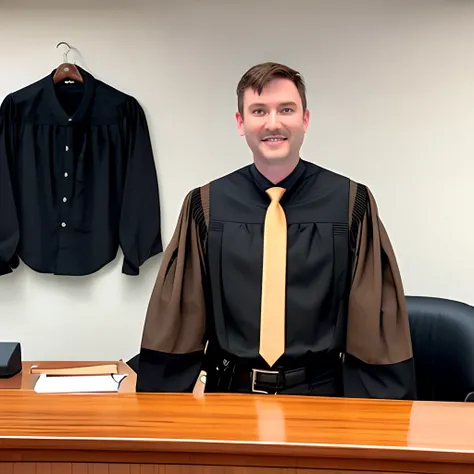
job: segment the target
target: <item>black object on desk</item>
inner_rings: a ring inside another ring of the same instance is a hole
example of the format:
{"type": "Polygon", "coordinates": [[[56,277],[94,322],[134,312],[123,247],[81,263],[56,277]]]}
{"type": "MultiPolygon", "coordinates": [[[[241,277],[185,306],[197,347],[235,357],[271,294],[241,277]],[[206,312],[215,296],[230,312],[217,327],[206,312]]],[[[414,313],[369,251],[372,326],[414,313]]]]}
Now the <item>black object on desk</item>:
{"type": "Polygon", "coordinates": [[[22,365],[21,344],[18,342],[0,342],[0,378],[8,378],[12,377],[22,371],[22,365]]]}

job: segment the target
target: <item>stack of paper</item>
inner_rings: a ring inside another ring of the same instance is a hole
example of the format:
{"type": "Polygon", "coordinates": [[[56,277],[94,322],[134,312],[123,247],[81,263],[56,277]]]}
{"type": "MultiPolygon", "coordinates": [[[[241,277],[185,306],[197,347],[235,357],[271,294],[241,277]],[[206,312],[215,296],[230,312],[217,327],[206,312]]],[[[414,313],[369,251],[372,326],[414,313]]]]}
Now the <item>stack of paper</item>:
{"type": "Polygon", "coordinates": [[[71,375],[63,376],[42,374],[35,385],[34,392],[41,393],[80,393],[103,392],[118,392],[122,380],[127,377],[127,374],[95,375],[71,375]]]}

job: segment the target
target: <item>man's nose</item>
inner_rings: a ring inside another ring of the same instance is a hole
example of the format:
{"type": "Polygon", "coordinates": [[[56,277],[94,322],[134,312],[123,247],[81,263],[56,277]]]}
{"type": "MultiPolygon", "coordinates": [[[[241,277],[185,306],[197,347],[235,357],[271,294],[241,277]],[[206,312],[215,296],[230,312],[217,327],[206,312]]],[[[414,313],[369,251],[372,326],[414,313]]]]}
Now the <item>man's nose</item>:
{"type": "Polygon", "coordinates": [[[277,117],[276,113],[271,113],[267,115],[267,120],[265,125],[267,130],[277,130],[282,127],[281,126],[280,122],[277,117]]]}

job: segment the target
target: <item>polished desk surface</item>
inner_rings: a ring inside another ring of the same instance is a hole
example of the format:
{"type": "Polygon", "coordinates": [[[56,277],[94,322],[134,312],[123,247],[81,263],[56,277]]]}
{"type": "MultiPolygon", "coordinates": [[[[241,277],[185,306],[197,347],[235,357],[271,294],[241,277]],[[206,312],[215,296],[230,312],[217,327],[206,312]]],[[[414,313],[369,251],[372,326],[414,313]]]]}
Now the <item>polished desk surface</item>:
{"type": "MultiPolygon", "coordinates": [[[[150,394],[140,393],[96,394],[38,394],[32,391],[0,389],[0,456],[5,460],[15,450],[48,450],[56,456],[63,450],[81,450],[85,452],[115,452],[140,453],[141,459],[160,453],[178,453],[189,456],[198,455],[267,456],[270,465],[291,465],[282,459],[293,457],[300,467],[311,467],[311,459],[324,458],[394,462],[461,464],[474,463],[474,404],[417,402],[354,399],[335,399],[310,397],[224,394],[208,394],[200,398],[189,394],[150,394]]],[[[447,466],[446,470],[432,471],[428,469],[409,472],[456,472],[447,466]]]]}

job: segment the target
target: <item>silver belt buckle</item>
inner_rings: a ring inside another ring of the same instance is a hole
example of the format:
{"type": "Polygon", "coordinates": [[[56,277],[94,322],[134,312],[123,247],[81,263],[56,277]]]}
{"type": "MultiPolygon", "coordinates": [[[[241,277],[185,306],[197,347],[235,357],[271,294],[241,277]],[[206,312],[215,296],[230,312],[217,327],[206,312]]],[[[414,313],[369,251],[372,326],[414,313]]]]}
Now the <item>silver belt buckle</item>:
{"type": "MultiPolygon", "coordinates": [[[[269,394],[270,393],[266,391],[262,391],[255,389],[255,388],[257,373],[261,373],[278,375],[279,371],[264,370],[256,369],[252,369],[252,376],[251,389],[253,393],[269,394]]],[[[277,394],[277,392],[274,393],[277,394]]]]}

